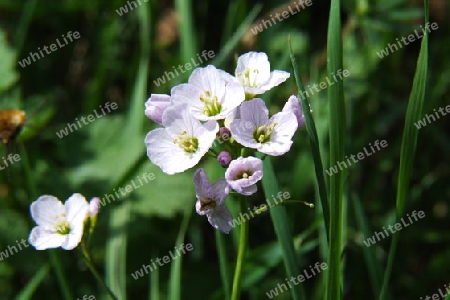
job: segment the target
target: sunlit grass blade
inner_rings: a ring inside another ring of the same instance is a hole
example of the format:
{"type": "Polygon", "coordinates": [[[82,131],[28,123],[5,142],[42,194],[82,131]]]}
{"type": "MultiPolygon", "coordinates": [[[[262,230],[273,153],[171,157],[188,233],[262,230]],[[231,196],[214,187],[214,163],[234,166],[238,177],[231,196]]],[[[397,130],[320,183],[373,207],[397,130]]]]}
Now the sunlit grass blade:
{"type": "Polygon", "coordinates": [[[126,248],[128,236],[127,233],[127,225],[129,218],[130,205],[129,201],[123,201],[121,205],[110,210],[109,213],[109,226],[110,236],[106,243],[106,253],[105,257],[106,263],[106,283],[118,299],[126,299],[126,248]]]}
{"type": "MultiPolygon", "coordinates": [[[[274,229],[282,250],[284,263],[286,268],[287,278],[296,277],[299,275],[300,270],[293,243],[293,240],[285,206],[277,206],[270,209],[270,213],[274,229]]],[[[262,181],[265,196],[270,205],[275,205],[275,203],[272,199],[272,195],[276,195],[279,191],[278,183],[274,173],[273,167],[270,158],[266,157],[263,170],[264,175],[262,181]]],[[[301,283],[292,287],[290,291],[294,300],[302,299],[306,299],[304,293],[301,283]]]]}
{"type": "Polygon", "coordinates": [[[156,268],[150,273],[150,280],[149,285],[150,287],[149,300],[158,300],[160,299],[159,280],[159,270],[160,269],[156,268]]]}
{"type": "Polygon", "coordinates": [[[225,245],[225,237],[223,233],[217,230],[215,231],[216,241],[216,246],[218,254],[220,267],[221,279],[225,297],[225,299],[230,299],[230,272],[228,262],[227,253],[225,245]]]}
{"type": "MultiPolygon", "coordinates": [[[[246,261],[246,256],[249,239],[249,222],[242,222],[240,226],[240,230],[238,250],[235,269],[234,273],[232,290],[231,295],[231,300],[236,300],[241,299],[242,273],[243,274],[244,265],[246,261]]],[[[238,197],[238,201],[240,204],[240,209],[241,213],[245,213],[248,209],[246,200],[242,196],[238,197]]]]}
{"type": "MultiPolygon", "coordinates": [[[[422,115],[423,105],[425,98],[428,75],[428,32],[425,32],[422,42],[411,92],[406,113],[405,124],[401,147],[399,172],[397,184],[396,207],[396,218],[397,222],[402,218],[404,214],[407,194],[409,190],[409,186],[417,143],[418,131],[414,124],[422,115]]],[[[387,265],[384,275],[383,283],[379,298],[381,300],[386,298],[397,246],[399,238],[399,233],[398,231],[393,234],[392,242],[390,247],[387,265]]],[[[425,23],[429,22],[429,0],[424,0],[425,12],[425,23]]]]}
{"type": "Polygon", "coordinates": [[[34,293],[38,287],[46,277],[48,274],[50,268],[48,264],[44,264],[38,271],[28,283],[22,290],[18,296],[17,295],[16,300],[25,300],[32,299],[32,297],[34,293]]]}
{"type": "Polygon", "coordinates": [[[190,61],[192,57],[195,58],[197,41],[197,37],[196,32],[193,28],[193,20],[194,20],[192,12],[192,0],[175,0],[175,6],[180,19],[179,25],[181,49],[181,61],[186,62],[190,61]]]}
{"type": "MultiPolygon", "coordinates": [[[[171,269],[169,283],[169,295],[168,299],[173,300],[178,300],[182,299],[181,294],[181,272],[183,257],[181,256],[171,262],[171,269]]],[[[184,215],[176,241],[175,247],[178,249],[183,242],[184,241],[189,222],[190,218],[192,214],[192,209],[190,206],[184,213],[184,215]]]]}
{"type": "Polygon", "coordinates": [[[289,41],[289,50],[295,78],[298,89],[298,97],[300,101],[305,119],[306,128],[308,133],[311,151],[313,156],[316,177],[319,193],[319,197],[321,202],[324,218],[327,240],[329,240],[329,228],[330,224],[329,207],[327,196],[327,192],[324,174],[323,162],[322,161],[320,151],[319,141],[316,128],[310,109],[309,99],[303,96],[304,88],[300,77],[297,63],[292,51],[290,40],[289,41]]]}
{"type": "MultiPolygon", "coordinates": [[[[341,260],[342,246],[343,198],[343,170],[329,178],[330,206],[329,257],[329,267],[327,289],[327,299],[332,300],[338,300],[342,299],[341,286],[341,278],[342,264],[341,260]]],[[[345,104],[343,90],[343,82],[339,81],[328,87],[329,116],[330,166],[344,160],[345,138],[345,104]]],[[[328,76],[331,78],[338,70],[342,70],[343,65],[341,31],[340,0],[332,0],[331,3],[327,39],[328,76]]]]}

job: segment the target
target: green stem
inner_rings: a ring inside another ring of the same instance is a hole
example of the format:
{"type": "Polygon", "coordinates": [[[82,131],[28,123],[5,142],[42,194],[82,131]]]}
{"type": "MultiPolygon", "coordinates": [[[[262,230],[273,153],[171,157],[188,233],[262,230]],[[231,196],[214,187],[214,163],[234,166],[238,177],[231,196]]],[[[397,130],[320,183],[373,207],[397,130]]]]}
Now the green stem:
{"type": "MultiPolygon", "coordinates": [[[[241,281],[242,275],[242,271],[244,263],[246,252],[248,240],[248,236],[249,222],[243,222],[240,227],[240,239],[238,251],[238,254],[234,276],[231,300],[236,300],[240,299],[241,281]]],[[[239,197],[241,212],[244,213],[247,211],[247,206],[245,200],[239,197]]]]}
{"type": "Polygon", "coordinates": [[[216,246],[218,250],[218,252],[220,267],[221,278],[224,291],[225,299],[230,299],[230,273],[227,261],[227,253],[225,245],[225,241],[224,236],[220,231],[216,230],[216,246]]]}
{"type": "Polygon", "coordinates": [[[94,276],[100,284],[104,290],[110,297],[112,299],[117,300],[117,298],[109,288],[99,274],[92,262],[89,254],[86,248],[86,246],[82,241],[81,249],[80,251],[85,262],[94,276]]]}

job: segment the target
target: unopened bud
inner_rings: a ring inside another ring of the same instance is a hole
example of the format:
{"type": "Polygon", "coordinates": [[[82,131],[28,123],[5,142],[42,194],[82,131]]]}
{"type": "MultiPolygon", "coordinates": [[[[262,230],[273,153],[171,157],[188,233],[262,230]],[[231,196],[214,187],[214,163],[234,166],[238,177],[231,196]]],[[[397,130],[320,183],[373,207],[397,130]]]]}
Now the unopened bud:
{"type": "Polygon", "coordinates": [[[100,209],[100,199],[101,198],[95,197],[91,199],[89,205],[89,211],[91,216],[96,216],[98,213],[100,209]]]}
{"type": "Polygon", "coordinates": [[[228,166],[232,159],[232,158],[229,152],[225,151],[221,151],[223,152],[220,152],[217,158],[217,159],[221,166],[226,167],[228,166]]]}

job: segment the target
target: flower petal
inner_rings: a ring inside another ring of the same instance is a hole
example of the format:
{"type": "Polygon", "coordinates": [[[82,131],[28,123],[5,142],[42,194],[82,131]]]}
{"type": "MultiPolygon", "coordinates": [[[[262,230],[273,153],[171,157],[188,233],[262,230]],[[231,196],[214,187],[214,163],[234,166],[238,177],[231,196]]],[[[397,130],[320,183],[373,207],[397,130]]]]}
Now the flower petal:
{"type": "Polygon", "coordinates": [[[213,193],[212,198],[217,201],[217,205],[222,205],[229,194],[230,190],[230,188],[227,182],[224,178],[223,178],[214,182],[211,189],[212,195],[213,193]]]}
{"type": "Polygon", "coordinates": [[[145,106],[146,107],[145,112],[146,116],[155,122],[159,124],[162,124],[162,116],[165,110],[166,109],[172,105],[171,102],[170,96],[165,94],[152,94],[148,100],[146,101],[145,106]]]}
{"type": "Polygon", "coordinates": [[[211,193],[212,187],[212,185],[207,176],[204,169],[200,168],[195,172],[194,177],[194,182],[196,191],[196,195],[198,199],[206,197],[208,198],[212,197],[211,193]]]}
{"type": "Polygon", "coordinates": [[[213,210],[211,214],[208,214],[208,220],[213,227],[223,232],[224,233],[228,234],[232,228],[231,224],[232,220],[232,215],[229,209],[224,205],[222,205],[215,207],[217,208],[213,210]]]}
{"type": "Polygon", "coordinates": [[[71,250],[78,246],[82,238],[83,234],[83,226],[71,226],[69,234],[64,236],[65,238],[64,242],[62,243],[61,247],[66,250],[71,250]]]}
{"type": "Polygon", "coordinates": [[[255,128],[266,124],[268,120],[268,110],[263,100],[259,98],[255,98],[245,102],[241,104],[240,111],[241,119],[248,121],[255,125],[255,128]]]}
{"type": "Polygon", "coordinates": [[[43,250],[51,248],[55,248],[60,247],[65,240],[66,236],[51,232],[46,230],[41,226],[37,226],[32,229],[29,238],[29,243],[34,246],[38,250],[43,250]]]}
{"type": "Polygon", "coordinates": [[[168,134],[164,128],[159,128],[151,131],[146,135],[145,141],[147,148],[147,154],[150,160],[156,165],[161,168],[162,171],[170,175],[185,171],[197,163],[191,163],[188,155],[173,143],[172,137],[168,134]]]}
{"type": "Polygon", "coordinates": [[[89,212],[89,204],[86,200],[81,194],[75,193],[65,202],[65,206],[66,220],[73,226],[80,226],[82,227],[85,220],[88,216],[89,212]]]}
{"type": "Polygon", "coordinates": [[[254,184],[249,186],[243,187],[241,187],[239,193],[243,195],[248,196],[253,194],[257,192],[257,184],[254,184]]]}
{"type": "Polygon", "coordinates": [[[63,204],[55,196],[45,195],[40,197],[35,201],[31,204],[30,209],[31,215],[37,224],[45,227],[53,225],[57,219],[64,217],[65,209],[63,204]]]}
{"type": "Polygon", "coordinates": [[[298,127],[299,128],[303,127],[305,125],[305,121],[303,112],[300,101],[299,100],[296,96],[292,95],[291,95],[285,104],[282,110],[282,112],[293,112],[297,119],[298,127]]]}
{"type": "Polygon", "coordinates": [[[237,66],[235,72],[236,77],[239,78],[245,87],[257,87],[269,80],[270,74],[270,63],[266,54],[262,52],[255,52],[251,51],[242,55],[238,58],[237,66]],[[245,76],[246,71],[249,73],[245,76]]]}
{"type": "Polygon", "coordinates": [[[270,73],[270,76],[267,81],[263,83],[260,87],[260,88],[265,90],[269,90],[285,81],[290,77],[290,73],[285,71],[277,70],[275,70],[270,73]]]}

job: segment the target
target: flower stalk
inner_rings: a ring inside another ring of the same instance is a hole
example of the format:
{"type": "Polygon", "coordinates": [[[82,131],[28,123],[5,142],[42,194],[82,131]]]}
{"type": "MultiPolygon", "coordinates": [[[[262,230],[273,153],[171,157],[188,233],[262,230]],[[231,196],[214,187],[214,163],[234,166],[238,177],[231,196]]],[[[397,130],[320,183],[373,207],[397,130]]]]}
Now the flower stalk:
{"type": "MultiPolygon", "coordinates": [[[[244,264],[247,247],[248,241],[248,236],[249,222],[243,222],[240,227],[240,239],[239,243],[238,254],[234,276],[231,300],[236,300],[240,299],[241,284],[242,278],[242,272],[244,264]]],[[[243,214],[247,211],[247,205],[245,199],[241,199],[244,197],[239,197],[238,200],[240,203],[240,209],[243,214]]]]}
{"type": "Polygon", "coordinates": [[[87,249],[86,245],[83,241],[81,245],[83,247],[79,248],[78,248],[83,259],[90,270],[94,276],[100,284],[105,292],[109,295],[111,299],[116,300],[118,299],[106,284],[102,278],[99,274],[91,260],[90,255],[87,249]]]}

